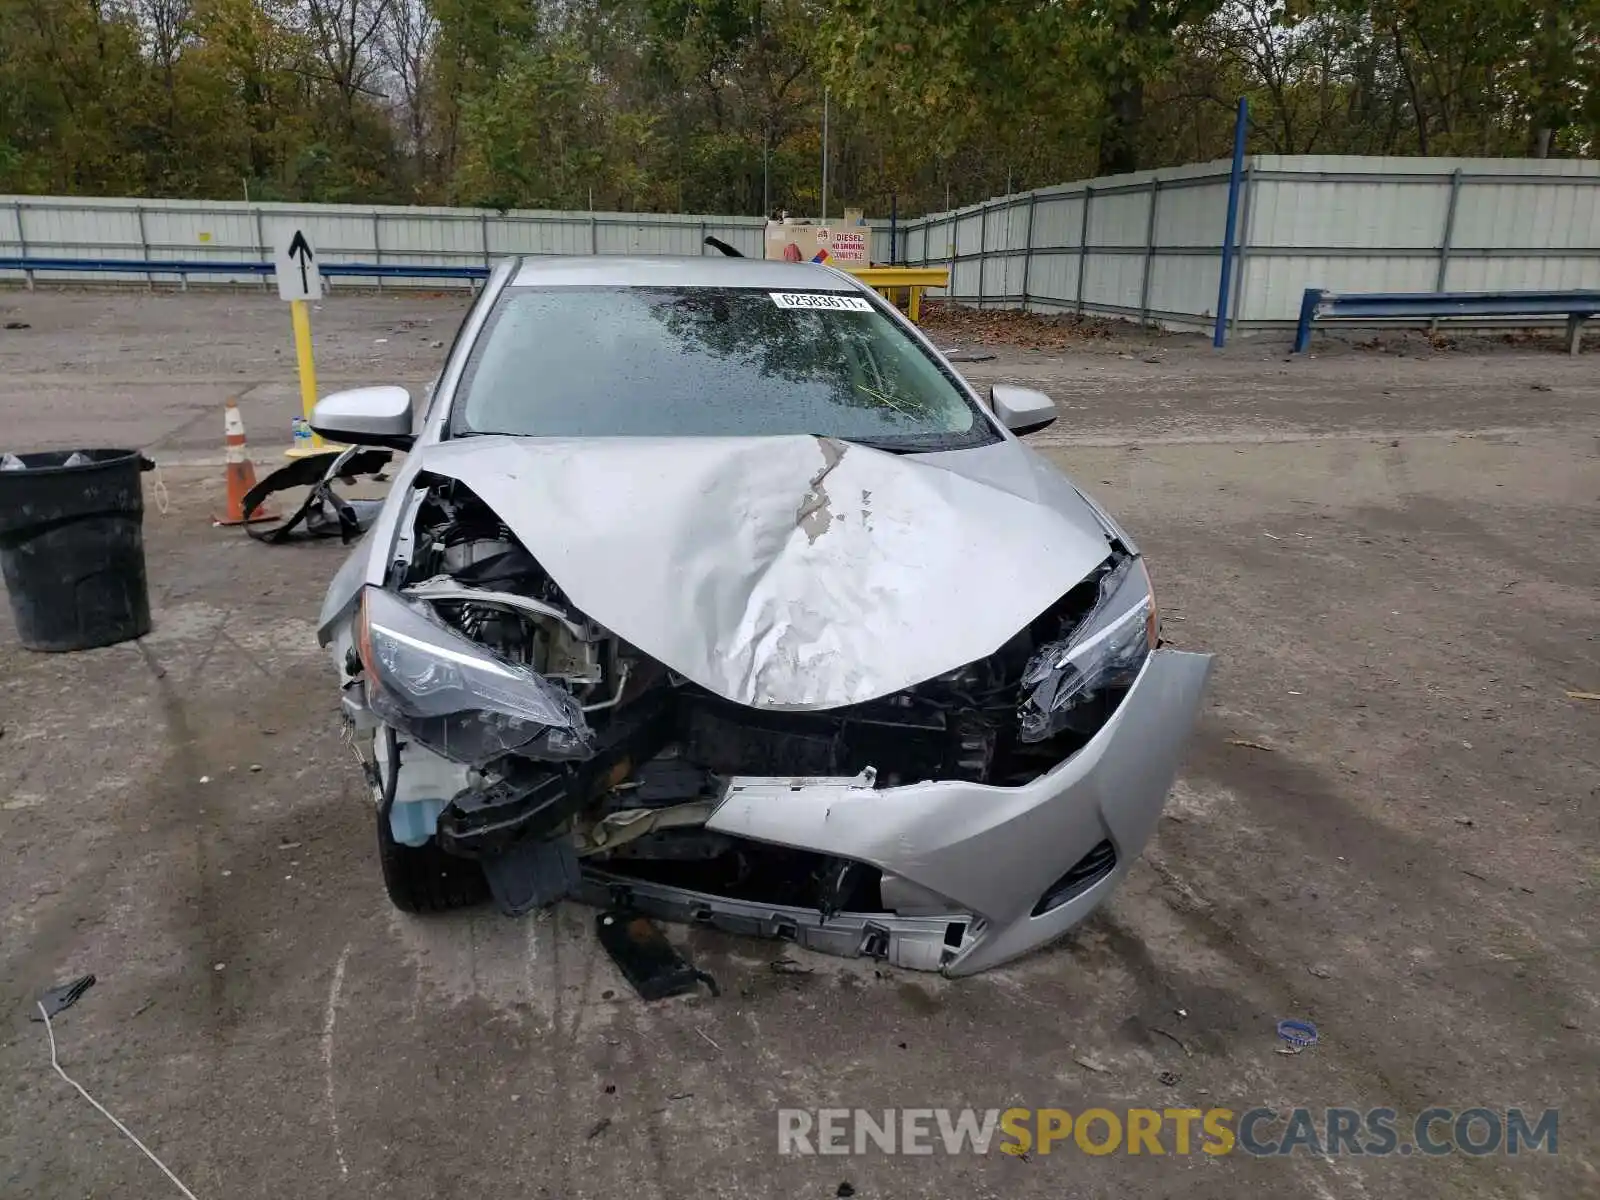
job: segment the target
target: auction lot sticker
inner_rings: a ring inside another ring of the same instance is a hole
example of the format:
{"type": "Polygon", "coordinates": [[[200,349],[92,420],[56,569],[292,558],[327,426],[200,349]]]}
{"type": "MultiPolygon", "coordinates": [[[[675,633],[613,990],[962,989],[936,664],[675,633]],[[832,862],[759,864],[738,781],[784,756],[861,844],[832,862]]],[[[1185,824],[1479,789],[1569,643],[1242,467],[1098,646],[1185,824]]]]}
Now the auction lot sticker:
{"type": "Polygon", "coordinates": [[[872,305],[863,297],[837,294],[773,292],[768,294],[778,307],[788,309],[811,309],[868,312],[873,311],[872,305]]]}

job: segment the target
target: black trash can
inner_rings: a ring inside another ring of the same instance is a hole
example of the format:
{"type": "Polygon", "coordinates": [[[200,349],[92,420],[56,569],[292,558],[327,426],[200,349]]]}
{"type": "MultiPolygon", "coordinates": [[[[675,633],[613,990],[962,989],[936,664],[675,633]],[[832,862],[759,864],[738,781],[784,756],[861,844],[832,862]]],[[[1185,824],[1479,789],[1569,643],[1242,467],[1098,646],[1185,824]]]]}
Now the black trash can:
{"type": "Polygon", "coordinates": [[[143,500],[140,473],[155,465],[135,450],[100,449],[4,455],[0,461],[22,461],[23,468],[0,469],[0,564],[22,646],[32,650],[56,652],[86,649],[141,637],[151,629],[142,533],[143,500]],[[65,465],[75,453],[88,461],[65,465]]]}

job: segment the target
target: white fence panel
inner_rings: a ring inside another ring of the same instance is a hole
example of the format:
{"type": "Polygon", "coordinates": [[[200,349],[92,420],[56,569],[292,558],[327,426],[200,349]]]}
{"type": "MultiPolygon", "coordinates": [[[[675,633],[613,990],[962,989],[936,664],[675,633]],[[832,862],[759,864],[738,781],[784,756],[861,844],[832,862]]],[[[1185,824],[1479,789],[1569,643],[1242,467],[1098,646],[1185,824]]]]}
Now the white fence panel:
{"type": "Polygon", "coordinates": [[[1008,306],[1020,304],[1025,290],[1028,265],[1027,255],[1031,232],[1030,227],[1033,217],[1033,202],[1030,197],[1026,203],[1019,200],[1004,211],[1003,249],[1007,252],[1003,260],[1003,267],[997,290],[1005,299],[1008,306]]]}
{"type": "Polygon", "coordinates": [[[1163,248],[1196,247],[1214,250],[1219,247],[1226,214],[1228,191],[1227,180],[1223,178],[1215,182],[1197,183],[1182,181],[1162,187],[1156,225],[1156,245],[1163,248]]]}
{"type": "Polygon", "coordinates": [[[1152,192],[1146,187],[1136,191],[1123,190],[1104,192],[1097,189],[1090,211],[1087,241],[1091,248],[1116,248],[1141,249],[1146,245],[1152,192]]]}
{"type": "MultiPolygon", "coordinates": [[[[1235,325],[1275,326],[1296,320],[1304,291],[1311,287],[1350,292],[1591,288],[1600,286],[1600,162],[1259,155],[1246,158],[1242,180],[1230,316],[1235,325]]],[[[953,300],[966,304],[1023,304],[1029,308],[1136,316],[1176,327],[1209,328],[1215,316],[1229,184],[1229,163],[1215,162],[1063,185],[990,202],[991,234],[981,240],[971,228],[983,205],[911,221],[904,244],[910,265],[951,265],[953,300]],[[1032,206],[1031,237],[1016,222],[1032,206]]]]}
{"type": "Polygon", "coordinates": [[[1083,193],[1064,195],[1057,189],[1048,189],[1039,193],[1034,218],[1034,231],[1033,246],[1038,247],[1075,247],[1079,244],[1082,227],[1082,216],[1085,203],[1083,193]]]}
{"type": "Polygon", "coordinates": [[[1455,245],[1462,248],[1506,246],[1569,249],[1600,246],[1600,187],[1554,189],[1547,184],[1474,182],[1463,186],[1456,219],[1455,245]]]}
{"type": "MultiPolygon", "coordinates": [[[[225,202],[63,198],[0,196],[0,257],[261,263],[271,259],[277,234],[289,227],[305,229],[324,262],[393,265],[482,266],[508,254],[715,254],[703,244],[712,234],[752,257],[763,254],[763,219],[741,216],[508,211],[424,207],[252,204],[225,202]]],[[[144,273],[52,273],[50,277],[67,281],[145,281],[144,273]]],[[[889,255],[887,223],[874,222],[883,257],[889,255]]],[[[245,282],[257,276],[206,275],[210,281],[245,282]]],[[[0,271],[0,278],[21,278],[21,271],[0,271]]],[[[419,280],[422,286],[437,286],[437,281],[419,280]]]]}
{"type": "Polygon", "coordinates": [[[1172,254],[1158,251],[1151,258],[1148,310],[1154,317],[1168,323],[1198,316],[1208,321],[1214,315],[1218,288],[1218,260],[1214,253],[1203,256],[1188,253],[1172,254]]]}
{"type": "Polygon", "coordinates": [[[1079,257],[1075,250],[1036,252],[1031,264],[1028,294],[1028,307],[1048,311],[1058,311],[1076,306],[1079,257]]]}
{"type": "Polygon", "coordinates": [[[1243,306],[1253,320],[1288,322],[1297,318],[1304,290],[1310,285],[1338,292],[1432,292],[1438,263],[1431,257],[1397,256],[1377,253],[1369,255],[1346,255],[1318,256],[1307,254],[1279,257],[1261,257],[1250,261],[1243,306]]]}
{"type": "Polygon", "coordinates": [[[1466,291],[1490,291],[1524,289],[1549,290],[1600,289],[1600,256],[1580,257],[1530,257],[1497,256],[1481,258],[1452,258],[1447,274],[1445,290],[1466,291]]]}
{"type": "Polygon", "coordinates": [[[1085,311],[1099,311],[1123,315],[1137,314],[1140,309],[1144,262],[1143,255],[1102,253],[1091,250],[1085,261],[1083,291],[1085,311]]]}
{"type": "MultiPolygon", "coordinates": [[[[1308,286],[1349,292],[1600,288],[1600,162],[1260,155],[1247,158],[1240,192],[1235,282],[1230,315],[1237,326],[1293,322],[1308,286]]],[[[1180,327],[1209,328],[1216,308],[1230,164],[1211,162],[1055,186],[903,222],[892,246],[886,221],[873,221],[875,261],[950,267],[955,302],[1131,316],[1180,327]]],[[[753,256],[762,254],[762,220],[739,216],[601,213],[0,196],[0,257],[260,263],[269,259],[277,232],[293,224],[307,229],[326,262],[480,267],[505,254],[701,254],[710,234],[753,256]]],[[[51,277],[81,280],[144,280],[143,272],[51,277]]]]}
{"type": "Polygon", "coordinates": [[[1448,188],[1439,182],[1373,183],[1310,178],[1306,180],[1270,179],[1258,182],[1251,199],[1255,215],[1252,242],[1254,246],[1315,247],[1322,249],[1369,249],[1379,247],[1438,247],[1447,212],[1448,188]]]}

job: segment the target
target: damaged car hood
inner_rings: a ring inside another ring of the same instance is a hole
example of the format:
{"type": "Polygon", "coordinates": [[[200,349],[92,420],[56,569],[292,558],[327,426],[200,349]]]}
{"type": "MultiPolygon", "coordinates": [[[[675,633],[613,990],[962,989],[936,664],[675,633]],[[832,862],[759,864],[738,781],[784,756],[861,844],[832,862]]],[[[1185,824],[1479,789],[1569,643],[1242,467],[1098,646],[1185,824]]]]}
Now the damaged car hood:
{"type": "Polygon", "coordinates": [[[933,457],[899,455],[832,439],[807,436],[728,438],[539,438],[476,436],[419,447],[420,470],[460,480],[494,510],[581,612],[676,672],[731,701],[765,709],[817,709],[865,703],[990,655],[1097,566],[1109,553],[1106,531],[1081,496],[1055,491],[1038,499],[981,479],[1006,458],[1022,478],[1031,474],[1028,451],[1013,443],[933,457]]]}

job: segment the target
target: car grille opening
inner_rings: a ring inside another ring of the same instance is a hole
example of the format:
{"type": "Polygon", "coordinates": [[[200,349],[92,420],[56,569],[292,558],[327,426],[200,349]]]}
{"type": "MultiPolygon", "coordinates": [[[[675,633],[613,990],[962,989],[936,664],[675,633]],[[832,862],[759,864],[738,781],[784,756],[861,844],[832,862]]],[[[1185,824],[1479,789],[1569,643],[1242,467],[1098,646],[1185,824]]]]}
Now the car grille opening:
{"type": "Polygon", "coordinates": [[[1115,848],[1109,840],[1102,840],[1047,889],[1033,908],[1031,916],[1037,917],[1049,912],[1079,895],[1111,873],[1117,861],[1115,848]]]}

